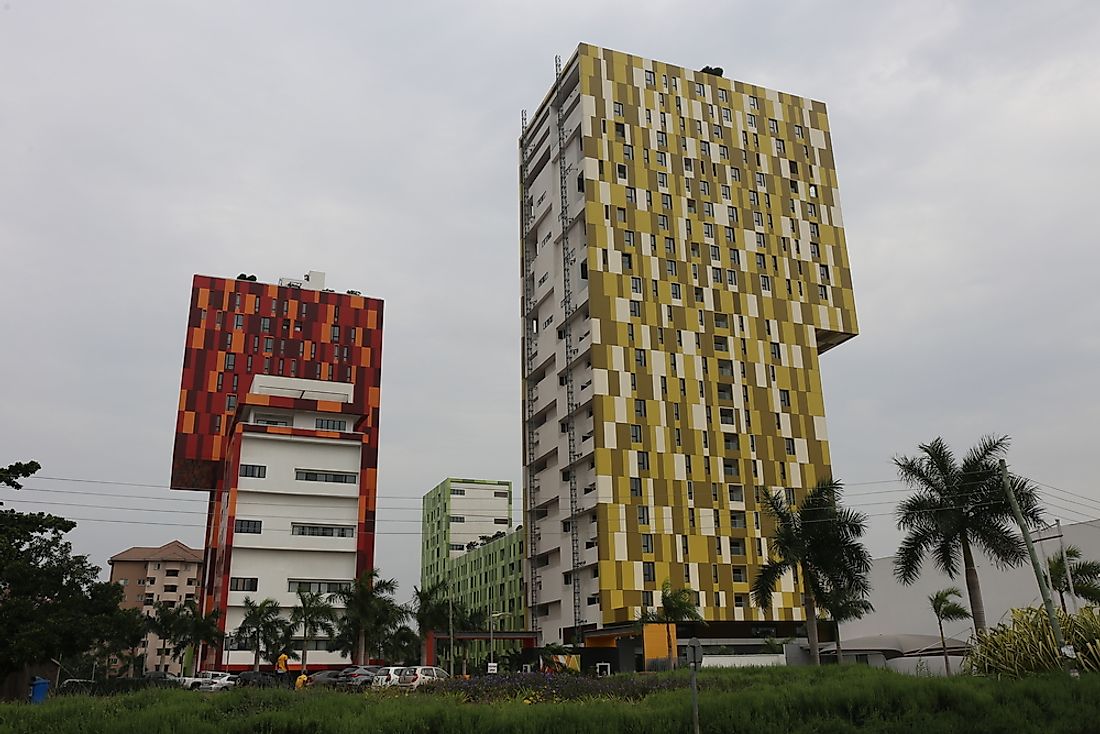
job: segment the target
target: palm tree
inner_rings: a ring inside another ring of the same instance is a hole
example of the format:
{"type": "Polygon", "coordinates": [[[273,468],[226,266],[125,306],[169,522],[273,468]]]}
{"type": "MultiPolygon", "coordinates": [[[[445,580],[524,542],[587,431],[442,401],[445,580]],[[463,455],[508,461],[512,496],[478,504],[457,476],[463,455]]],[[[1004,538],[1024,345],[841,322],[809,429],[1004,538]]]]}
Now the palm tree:
{"type": "Polygon", "coordinates": [[[307,652],[310,644],[319,631],[330,637],[334,634],[335,608],[321,593],[298,590],[298,604],[294,609],[291,615],[291,620],[292,629],[297,629],[300,625],[303,635],[301,666],[304,671],[307,667],[307,652]]]}
{"type": "MultiPolygon", "coordinates": [[[[203,616],[194,600],[188,600],[177,608],[173,628],[170,632],[169,639],[172,645],[172,656],[183,664],[188,651],[197,652],[201,645],[218,643],[224,635],[218,627],[219,609],[203,616]]],[[[193,674],[195,664],[194,654],[191,660],[191,670],[188,672],[193,674]]]]}
{"type": "Polygon", "coordinates": [[[448,623],[448,603],[447,594],[449,590],[447,581],[441,580],[428,587],[421,589],[414,586],[414,594],[412,610],[416,620],[419,633],[423,637],[430,630],[437,630],[444,629],[448,623]]]}
{"type": "Polygon", "coordinates": [[[396,579],[380,579],[378,569],[366,569],[349,587],[330,594],[330,599],[341,603],[344,607],[342,630],[344,636],[354,639],[357,664],[366,664],[368,651],[372,642],[377,646],[381,644],[384,634],[396,628],[408,615],[408,611],[394,601],[397,585],[396,579]]]}
{"type": "Polygon", "coordinates": [[[1074,545],[1070,545],[1065,548],[1064,555],[1060,552],[1047,560],[1047,572],[1053,588],[1058,592],[1063,612],[1068,613],[1065,597],[1070,591],[1066,570],[1066,563],[1068,559],[1070,574],[1072,578],[1074,595],[1095,605],[1100,604],[1100,562],[1081,560],[1082,554],[1080,548],[1074,545]]]}
{"type": "Polygon", "coordinates": [[[943,625],[943,621],[958,621],[970,618],[971,614],[960,604],[954,598],[961,598],[961,591],[956,587],[949,587],[936,592],[929,597],[929,602],[938,623],[945,666],[945,671],[947,675],[951,674],[943,625]]]}
{"type": "Polygon", "coordinates": [[[855,591],[842,585],[833,584],[828,590],[825,599],[821,600],[821,604],[833,619],[835,627],[837,664],[844,664],[840,625],[845,622],[860,619],[865,615],[874,611],[873,605],[866,597],[866,591],[855,591]]]}
{"type": "Polygon", "coordinates": [[[703,621],[703,617],[698,610],[695,591],[686,586],[674,590],[669,579],[665,579],[662,584],[661,599],[661,605],[655,610],[644,610],[638,620],[642,623],[655,623],[665,625],[667,652],[667,670],[673,670],[675,658],[672,641],[672,626],[680,622],[696,622],[703,621]]]}
{"type": "Polygon", "coordinates": [[[389,635],[383,646],[384,657],[389,663],[416,664],[420,656],[420,638],[408,625],[401,625],[389,635]]]}
{"type": "MultiPolygon", "coordinates": [[[[953,580],[958,575],[961,561],[976,634],[986,630],[986,621],[974,551],[981,550],[1000,567],[1015,567],[1028,557],[1023,540],[1015,528],[1014,517],[1000,480],[998,462],[1006,453],[1010,438],[986,436],[967,452],[960,464],[941,437],[919,446],[921,456],[894,458],[900,479],[917,492],[901,502],[897,510],[897,526],[906,533],[895,559],[895,577],[907,586],[918,578],[925,555],[931,555],[935,566],[953,580]]],[[[1031,528],[1040,525],[1042,512],[1035,487],[1022,477],[1012,477],[1011,483],[1025,521],[1031,528]]]]}
{"type": "Polygon", "coordinates": [[[261,654],[265,640],[271,637],[281,619],[281,609],[279,603],[273,599],[266,598],[257,603],[247,595],[243,601],[244,615],[240,625],[237,630],[237,635],[251,640],[254,654],[253,671],[259,671],[261,654]]]}
{"type": "Polygon", "coordinates": [[[870,554],[859,540],[865,532],[867,516],[840,505],[842,486],[840,481],[826,478],[818,482],[796,509],[769,492],[764,494],[765,507],[776,523],[775,535],[769,547],[776,554],[762,567],[752,585],[752,593],[755,604],[762,609],[771,609],[774,589],[784,575],[791,571],[801,579],[807,623],[807,636],[813,665],[820,665],[817,623],[817,604],[827,598],[828,590],[835,585],[844,586],[852,595],[865,596],[869,591],[868,575],[871,565],[870,554]]]}

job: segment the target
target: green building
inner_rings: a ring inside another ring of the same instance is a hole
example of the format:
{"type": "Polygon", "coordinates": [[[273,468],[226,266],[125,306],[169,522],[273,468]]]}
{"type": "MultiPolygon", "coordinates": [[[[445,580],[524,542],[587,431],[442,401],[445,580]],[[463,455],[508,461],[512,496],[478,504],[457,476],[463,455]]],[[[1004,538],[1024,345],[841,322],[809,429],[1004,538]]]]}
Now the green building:
{"type": "Polygon", "coordinates": [[[521,630],[525,628],[524,535],[521,527],[512,528],[512,487],[510,482],[501,481],[447,478],[422,498],[422,545],[421,588],[428,588],[441,581],[448,581],[453,600],[470,610],[501,615],[495,618],[494,628],[498,630],[521,630]]]}

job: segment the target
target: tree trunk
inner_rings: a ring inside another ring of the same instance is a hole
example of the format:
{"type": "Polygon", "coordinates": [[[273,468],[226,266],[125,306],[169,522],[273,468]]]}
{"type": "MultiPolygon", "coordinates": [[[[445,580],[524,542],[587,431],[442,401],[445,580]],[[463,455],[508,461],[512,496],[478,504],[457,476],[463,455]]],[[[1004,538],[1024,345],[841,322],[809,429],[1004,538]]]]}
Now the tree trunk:
{"type": "Polygon", "coordinates": [[[804,586],[804,602],[806,613],[807,634],[810,651],[811,660],[811,664],[815,666],[820,666],[820,658],[817,622],[816,602],[812,593],[809,587],[808,578],[803,568],[801,574],[804,586]]]}
{"type": "Polygon", "coordinates": [[[946,642],[943,630],[942,621],[938,616],[937,618],[938,622],[944,661],[945,665],[945,674],[950,677],[951,673],[949,659],[947,651],[946,642]]]}
{"type": "Polygon", "coordinates": [[[258,633],[255,638],[254,657],[253,671],[257,673],[260,669],[260,639],[258,633]]]}
{"type": "Polygon", "coordinates": [[[964,537],[961,541],[965,573],[965,579],[976,636],[984,633],[987,629],[985,613],[978,575],[973,556],[968,540],[964,537]]]}
{"type": "Polygon", "coordinates": [[[1060,602],[1063,613],[1068,614],[1064,593],[1061,589],[1058,590],[1060,602]]]}
{"type": "Polygon", "coordinates": [[[835,622],[836,636],[836,643],[837,664],[842,666],[844,662],[840,626],[840,622],[835,622]]]}
{"type": "Polygon", "coordinates": [[[303,643],[301,661],[301,671],[305,672],[307,668],[307,654],[308,646],[311,640],[311,639],[307,634],[304,638],[303,643]]]}
{"type": "Polygon", "coordinates": [[[666,627],[667,663],[667,669],[670,671],[674,669],[674,659],[672,647],[671,630],[670,624],[666,621],[665,625],[666,627]]]}
{"type": "Polygon", "coordinates": [[[357,665],[366,665],[367,663],[365,658],[366,652],[366,644],[365,633],[361,630],[360,630],[357,637],[357,665]]]}

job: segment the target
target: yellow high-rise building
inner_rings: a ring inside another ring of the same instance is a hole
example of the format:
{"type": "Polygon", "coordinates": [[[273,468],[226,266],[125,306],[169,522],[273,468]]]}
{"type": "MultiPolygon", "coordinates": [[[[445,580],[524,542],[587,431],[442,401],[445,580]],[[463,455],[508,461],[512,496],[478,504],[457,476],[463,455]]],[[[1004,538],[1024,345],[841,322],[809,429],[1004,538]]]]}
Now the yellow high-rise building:
{"type": "Polygon", "coordinates": [[[795,578],[784,578],[769,610],[755,609],[749,597],[750,584],[767,554],[771,524],[757,497],[776,492],[795,504],[830,468],[818,355],[858,333],[827,115],[824,103],[727,79],[719,70],[696,71],[583,44],[562,67],[550,92],[524,126],[520,141],[525,501],[530,622],[545,642],[574,641],[594,630],[634,622],[642,611],[659,605],[662,582],[694,588],[711,636],[793,635],[804,616],[795,578]]]}

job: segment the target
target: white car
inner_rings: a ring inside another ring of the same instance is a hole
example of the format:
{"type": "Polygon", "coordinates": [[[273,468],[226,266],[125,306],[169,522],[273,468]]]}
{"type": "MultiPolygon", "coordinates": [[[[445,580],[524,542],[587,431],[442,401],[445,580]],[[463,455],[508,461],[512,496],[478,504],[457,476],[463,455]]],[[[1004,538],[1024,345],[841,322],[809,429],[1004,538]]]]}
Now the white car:
{"type": "Polygon", "coordinates": [[[410,690],[414,690],[422,685],[431,684],[449,678],[449,674],[441,668],[429,666],[417,666],[415,667],[407,667],[402,669],[396,684],[398,687],[410,690]]]}
{"type": "Polygon", "coordinates": [[[198,690],[207,691],[217,691],[228,690],[236,687],[238,680],[236,676],[228,672],[220,671],[203,671],[198,674],[197,678],[199,681],[198,690]]]}
{"type": "Polygon", "coordinates": [[[397,684],[401,672],[406,668],[402,667],[395,667],[391,666],[381,668],[375,675],[372,681],[372,687],[389,687],[397,684]]]}

